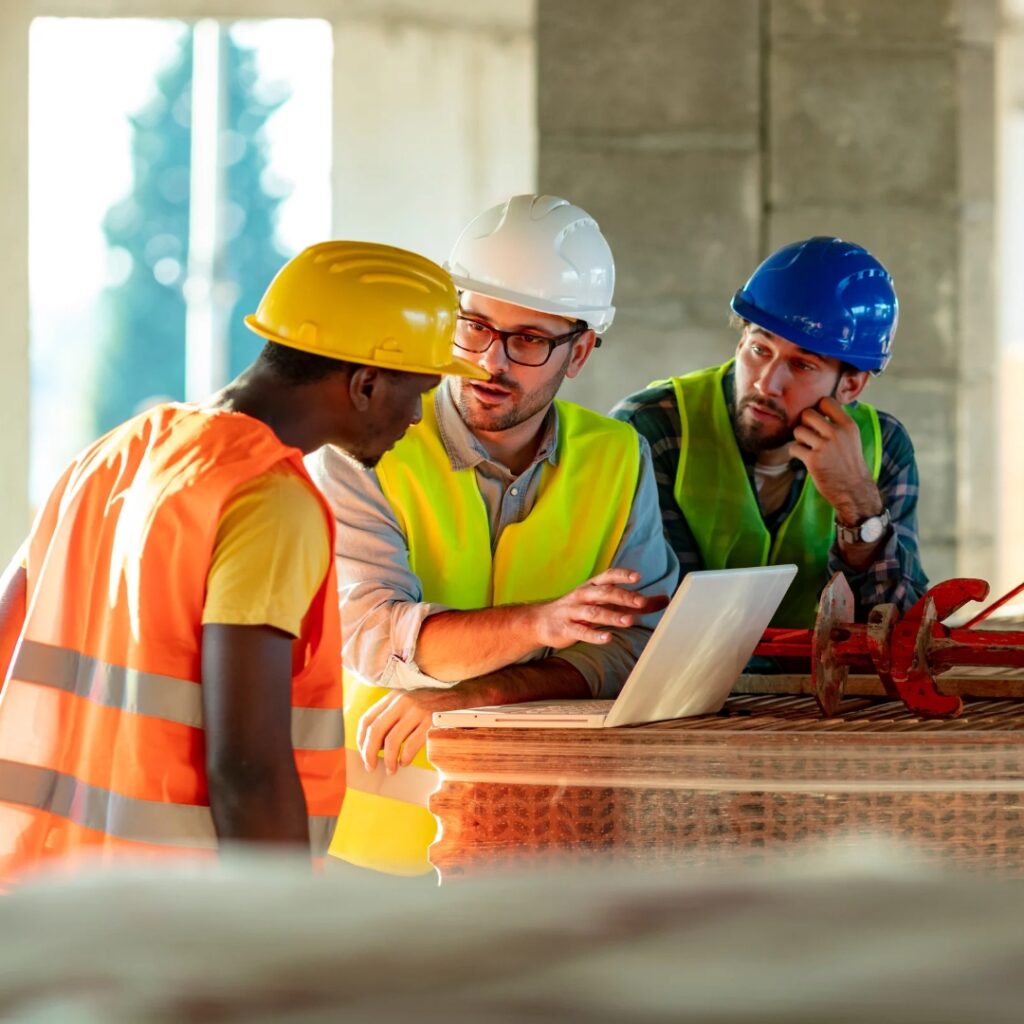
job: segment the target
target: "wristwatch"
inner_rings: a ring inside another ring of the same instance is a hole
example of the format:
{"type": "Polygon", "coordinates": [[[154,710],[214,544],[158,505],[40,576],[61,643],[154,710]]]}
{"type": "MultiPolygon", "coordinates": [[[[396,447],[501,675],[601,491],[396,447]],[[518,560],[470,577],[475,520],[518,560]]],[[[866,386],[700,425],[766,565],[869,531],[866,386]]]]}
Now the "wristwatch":
{"type": "Polygon", "coordinates": [[[838,538],[845,543],[852,544],[875,543],[883,537],[891,523],[891,517],[887,508],[881,514],[869,517],[852,526],[846,526],[836,521],[836,527],[838,538]]]}

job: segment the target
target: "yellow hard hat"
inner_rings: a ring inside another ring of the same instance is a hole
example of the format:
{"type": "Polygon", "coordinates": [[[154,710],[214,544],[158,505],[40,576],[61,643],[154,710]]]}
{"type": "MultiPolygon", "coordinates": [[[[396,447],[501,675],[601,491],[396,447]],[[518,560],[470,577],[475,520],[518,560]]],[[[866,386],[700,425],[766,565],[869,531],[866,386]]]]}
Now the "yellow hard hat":
{"type": "Polygon", "coordinates": [[[255,313],[244,317],[249,329],[275,343],[329,358],[377,366],[405,372],[462,376],[484,380],[490,376],[471,362],[452,356],[452,348],[458,304],[457,293],[448,273],[429,259],[399,248],[369,242],[333,241],[311,245],[283,266],[268,287],[255,313]]]}

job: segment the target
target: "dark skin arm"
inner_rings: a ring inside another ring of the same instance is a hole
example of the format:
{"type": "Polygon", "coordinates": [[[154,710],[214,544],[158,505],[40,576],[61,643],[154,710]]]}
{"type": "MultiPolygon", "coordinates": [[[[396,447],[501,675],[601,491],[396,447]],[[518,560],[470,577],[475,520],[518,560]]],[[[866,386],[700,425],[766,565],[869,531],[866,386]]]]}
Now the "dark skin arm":
{"type": "Polygon", "coordinates": [[[21,564],[23,552],[19,551],[8,566],[0,580],[0,682],[6,679],[15,648],[24,624],[26,612],[27,574],[21,564]]]}
{"type": "Polygon", "coordinates": [[[206,739],[206,759],[210,806],[219,839],[293,845],[309,850],[308,812],[294,757],[291,739],[292,636],[272,627],[210,624],[203,628],[202,657],[203,704],[206,739]]]}

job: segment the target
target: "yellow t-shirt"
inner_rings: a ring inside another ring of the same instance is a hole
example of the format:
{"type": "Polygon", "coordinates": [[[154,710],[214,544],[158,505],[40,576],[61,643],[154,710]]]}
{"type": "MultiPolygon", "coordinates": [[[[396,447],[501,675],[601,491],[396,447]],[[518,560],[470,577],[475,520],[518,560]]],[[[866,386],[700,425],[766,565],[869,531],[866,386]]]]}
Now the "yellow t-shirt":
{"type": "Polygon", "coordinates": [[[242,486],[222,512],[207,580],[207,593],[202,619],[203,624],[268,625],[298,637],[303,619],[326,574],[332,557],[324,510],[306,482],[282,465],[242,486]]]}

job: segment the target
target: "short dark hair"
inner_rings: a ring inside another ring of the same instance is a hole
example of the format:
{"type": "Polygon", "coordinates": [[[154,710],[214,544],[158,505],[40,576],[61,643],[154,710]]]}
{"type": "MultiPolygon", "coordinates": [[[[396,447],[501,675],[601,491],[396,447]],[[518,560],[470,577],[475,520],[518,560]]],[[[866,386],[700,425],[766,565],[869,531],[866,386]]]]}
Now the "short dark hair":
{"type": "Polygon", "coordinates": [[[354,368],[355,364],[342,360],[327,357],[268,341],[258,356],[257,364],[270,369],[272,373],[286,383],[294,385],[311,384],[339,373],[348,373],[354,368]]]}
{"type": "MultiPolygon", "coordinates": [[[[731,327],[739,330],[743,330],[752,323],[749,319],[743,318],[731,311],[729,315],[729,323],[731,327]]],[[[850,363],[840,360],[839,371],[841,375],[846,375],[855,374],[861,372],[857,367],[850,363]]]]}

